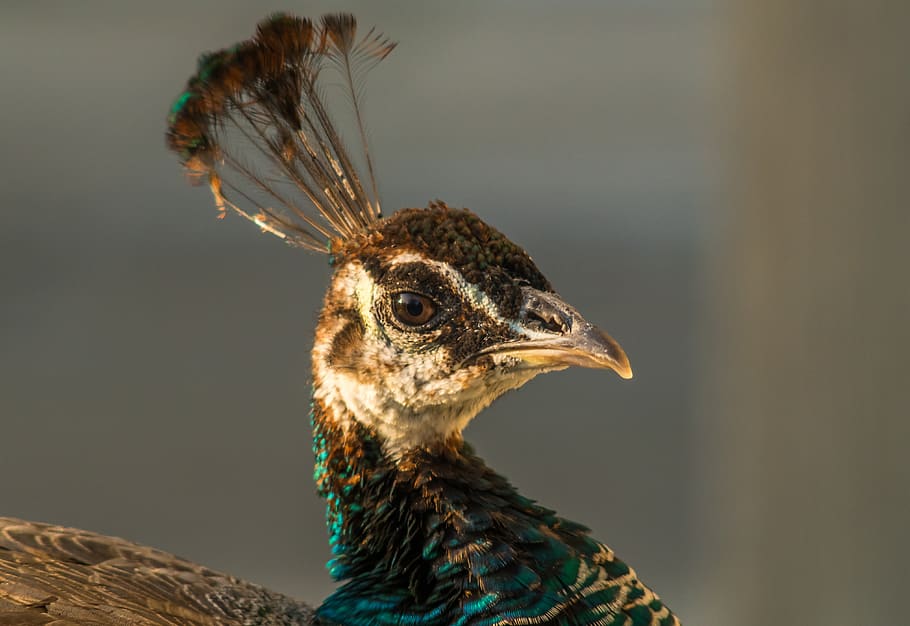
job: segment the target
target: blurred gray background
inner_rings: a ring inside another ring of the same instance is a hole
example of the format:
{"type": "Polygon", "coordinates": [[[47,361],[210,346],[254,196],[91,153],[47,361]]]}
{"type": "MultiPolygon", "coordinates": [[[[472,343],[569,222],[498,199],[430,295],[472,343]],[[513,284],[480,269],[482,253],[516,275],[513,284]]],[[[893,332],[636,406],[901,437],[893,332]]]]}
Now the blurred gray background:
{"type": "Polygon", "coordinates": [[[316,603],[330,591],[322,504],[313,493],[308,411],[310,338],[329,272],[323,258],[286,247],[236,218],[218,221],[207,189],[189,187],[163,141],[165,115],[201,53],[247,38],[268,11],[288,10],[310,15],[348,9],[401,43],[368,79],[366,107],[385,211],[437,199],[471,208],[527,248],[561,294],[623,343],[637,374],[629,383],[602,372],[572,370],[543,377],[484,411],[466,433],[487,460],[532,497],[590,526],[692,625],[816,623],[881,624],[903,620],[899,598],[908,576],[907,350],[910,127],[905,4],[753,1],[475,2],[6,2],[0,8],[0,514],[84,527],[153,545],[316,603]]]}

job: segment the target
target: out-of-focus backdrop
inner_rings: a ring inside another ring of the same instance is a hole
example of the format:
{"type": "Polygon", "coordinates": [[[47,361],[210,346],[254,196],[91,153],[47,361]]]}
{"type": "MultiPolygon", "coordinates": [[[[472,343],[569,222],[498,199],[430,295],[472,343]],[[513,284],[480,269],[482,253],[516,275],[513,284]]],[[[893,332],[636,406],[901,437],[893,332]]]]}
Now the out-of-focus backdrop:
{"type": "Polygon", "coordinates": [[[401,47],[367,79],[367,112],[385,207],[423,206],[433,198],[473,209],[528,249],[562,295],[624,343],[637,375],[630,383],[601,372],[572,370],[544,377],[496,402],[467,433],[489,462],[538,500],[592,527],[691,624],[894,624],[906,619],[901,600],[910,561],[910,475],[907,392],[910,298],[910,98],[906,3],[760,0],[473,3],[206,2],[3,2],[0,14],[0,514],[77,526],[145,542],[316,603],[330,591],[322,504],[313,493],[308,418],[308,348],[329,271],[323,258],[283,246],[237,219],[217,220],[208,191],[188,186],[163,140],[165,115],[201,53],[247,38],[265,12],[350,10],[399,41],[401,47]]]}

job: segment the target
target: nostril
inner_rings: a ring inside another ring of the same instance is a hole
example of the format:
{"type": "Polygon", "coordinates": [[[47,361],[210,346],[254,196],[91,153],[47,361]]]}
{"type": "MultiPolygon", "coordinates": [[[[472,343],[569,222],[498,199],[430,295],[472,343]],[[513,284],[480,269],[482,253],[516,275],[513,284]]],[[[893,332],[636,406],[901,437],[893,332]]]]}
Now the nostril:
{"type": "Polygon", "coordinates": [[[561,317],[557,315],[543,315],[535,311],[527,311],[527,319],[528,325],[546,331],[557,333],[564,332],[568,330],[561,317]]]}

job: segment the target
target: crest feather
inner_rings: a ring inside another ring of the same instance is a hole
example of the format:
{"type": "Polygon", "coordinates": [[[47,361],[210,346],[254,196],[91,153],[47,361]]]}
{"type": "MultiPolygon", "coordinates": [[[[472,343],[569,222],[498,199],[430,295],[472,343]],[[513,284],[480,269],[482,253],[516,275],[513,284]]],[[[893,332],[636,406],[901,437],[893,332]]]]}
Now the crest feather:
{"type": "Polygon", "coordinates": [[[381,218],[380,202],[360,106],[363,75],[393,50],[396,45],[372,29],[358,40],[356,19],[349,14],[325,15],[318,25],[308,19],[279,13],[259,23],[255,37],[228,48],[202,56],[183,93],[176,99],[168,119],[167,144],[179,156],[189,175],[196,181],[208,184],[222,215],[230,209],[291,244],[326,253],[331,240],[348,240],[381,218]],[[351,101],[369,181],[364,183],[329,113],[321,75],[327,64],[340,73],[344,91],[351,101]]]}

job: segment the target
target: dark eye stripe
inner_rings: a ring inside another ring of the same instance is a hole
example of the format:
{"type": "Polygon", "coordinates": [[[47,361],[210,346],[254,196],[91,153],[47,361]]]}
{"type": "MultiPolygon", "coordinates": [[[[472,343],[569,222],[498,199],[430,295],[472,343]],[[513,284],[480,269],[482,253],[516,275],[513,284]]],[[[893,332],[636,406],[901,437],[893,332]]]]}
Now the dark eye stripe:
{"type": "Polygon", "coordinates": [[[402,323],[408,326],[420,326],[425,324],[431,320],[435,315],[437,310],[437,305],[429,298],[420,294],[409,292],[400,292],[393,295],[393,311],[397,319],[402,323]]]}

